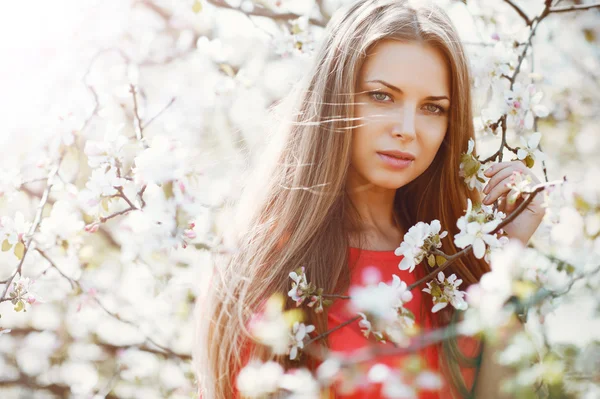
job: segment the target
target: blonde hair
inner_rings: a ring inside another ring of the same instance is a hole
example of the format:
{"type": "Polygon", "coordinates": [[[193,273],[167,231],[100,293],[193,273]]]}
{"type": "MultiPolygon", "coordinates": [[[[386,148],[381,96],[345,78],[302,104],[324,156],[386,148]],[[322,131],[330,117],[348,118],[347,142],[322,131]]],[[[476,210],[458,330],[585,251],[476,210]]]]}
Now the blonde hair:
{"type": "MultiPolygon", "coordinates": [[[[349,286],[348,259],[349,233],[359,231],[361,224],[344,188],[350,162],[356,85],[359,72],[371,48],[383,39],[422,43],[438,50],[444,57],[451,77],[449,121],[445,138],[432,164],[420,177],[396,191],[395,211],[403,227],[407,228],[418,222],[438,219],[449,234],[443,243],[446,253],[456,252],[452,237],[457,233],[456,221],[464,212],[468,198],[477,199],[466,187],[458,174],[461,153],[466,151],[469,139],[474,137],[472,119],[470,85],[467,59],[457,34],[446,14],[437,6],[402,0],[361,0],[336,13],[329,23],[313,66],[299,90],[293,122],[284,126],[277,153],[270,167],[265,169],[260,190],[251,190],[252,208],[244,210],[246,221],[236,244],[237,248],[222,268],[217,269],[207,295],[198,306],[198,331],[194,357],[202,398],[224,398],[232,396],[234,379],[242,366],[242,351],[251,341],[246,326],[249,318],[272,293],[286,293],[290,287],[289,272],[301,266],[305,267],[308,278],[327,293],[343,293],[349,286]]],[[[487,269],[487,264],[471,256],[453,264],[450,269],[468,284],[476,282],[487,269]]],[[[321,314],[306,312],[305,323],[315,324],[318,333],[327,329],[327,311],[321,314]]],[[[273,358],[261,345],[252,345],[252,356],[264,359],[273,358]]],[[[436,314],[435,325],[445,325],[453,314],[449,311],[436,314]]],[[[310,365],[314,359],[304,356],[293,366],[310,365]]],[[[274,358],[288,368],[293,365],[288,359],[274,358]]],[[[428,270],[420,266],[415,273],[423,276],[428,270]]],[[[287,307],[295,307],[289,297],[287,307]]]]}

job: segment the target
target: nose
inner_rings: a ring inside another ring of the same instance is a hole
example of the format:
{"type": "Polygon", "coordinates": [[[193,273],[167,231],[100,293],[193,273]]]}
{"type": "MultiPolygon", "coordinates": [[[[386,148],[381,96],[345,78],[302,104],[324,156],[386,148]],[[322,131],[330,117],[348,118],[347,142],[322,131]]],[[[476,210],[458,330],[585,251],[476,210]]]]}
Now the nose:
{"type": "Polygon", "coordinates": [[[407,140],[411,140],[415,138],[416,133],[415,128],[416,130],[415,122],[416,124],[416,109],[409,104],[405,104],[402,108],[394,124],[392,131],[393,136],[407,140]]]}

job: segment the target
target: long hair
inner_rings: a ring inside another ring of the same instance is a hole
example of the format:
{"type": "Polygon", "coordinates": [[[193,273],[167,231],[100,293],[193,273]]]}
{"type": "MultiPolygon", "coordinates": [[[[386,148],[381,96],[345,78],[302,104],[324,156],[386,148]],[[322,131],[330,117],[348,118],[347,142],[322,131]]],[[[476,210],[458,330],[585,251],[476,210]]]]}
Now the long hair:
{"type": "MultiPolygon", "coordinates": [[[[249,187],[242,202],[250,205],[237,214],[246,219],[235,219],[235,228],[239,230],[235,250],[222,267],[216,268],[209,291],[198,306],[197,339],[194,356],[202,398],[227,398],[234,390],[232,384],[242,365],[243,351],[251,340],[246,326],[252,313],[258,311],[265,299],[274,293],[286,293],[290,286],[289,272],[303,266],[308,278],[327,293],[343,293],[349,286],[348,257],[349,233],[359,231],[361,224],[346,192],[346,182],[351,156],[352,130],[356,125],[353,108],[359,71],[372,47],[381,40],[390,39],[406,42],[418,42],[435,48],[443,55],[451,78],[449,121],[445,138],[433,162],[423,174],[407,185],[397,190],[395,211],[405,229],[420,221],[438,219],[450,235],[442,241],[447,254],[456,252],[452,237],[457,233],[456,221],[464,212],[468,198],[476,200],[475,192],[469,192],[458,173],[461,153],[467,150],[469,139],[474,139],[468,62],[458,36],[446,14],[437,6],[402,0],[361,0],[336,13],[328,25],[313,65],[295,97],[293,117],[276,138],[278,147],[270,164],[263,167],[258,186],[249,187]]],[[[454,263],[450,269],[469,285],[477,281],[488,268],[487,264],[470,256],[454,263]]],[[[273,357],[261,345],[253,345],[251,355],[262,359],[273,358],[286,367],[312,364],[309,356],[293,363],[283,357],[273,357]]],[[[323,313],[306,312],[305,323],[315,324],[317,333],[327,329],[327,310],[323,313]]],[[[453,313],[446,311],[434,315],[433,324],[439,326],[447,325],[453,313]]],[[[419,266],[415,272],[425,276],[427,266],[419,266]]],[[[288,297],[287,307],[295,306],[288,297]]],[[[328,346],[327,339],[320,343],[328,346]]]]}

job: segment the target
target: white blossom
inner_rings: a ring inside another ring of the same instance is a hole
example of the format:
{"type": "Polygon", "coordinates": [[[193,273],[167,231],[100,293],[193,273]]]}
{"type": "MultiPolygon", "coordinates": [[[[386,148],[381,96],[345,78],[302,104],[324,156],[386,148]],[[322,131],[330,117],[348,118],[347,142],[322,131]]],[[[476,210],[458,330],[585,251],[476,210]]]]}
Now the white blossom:
{"type": "Polygon", "coordinates": [[[361,312],[358,312],[358,315],[361,316],[361,320],[359,322],[359,327],[363,333],[363,334],[367,339],[371,333],[373,334],[378,341],[385,341],[383,333],[379,331],[373,331],[371,323],[365,314],[361,312]]]}
{"type": "Polygon", "coordinates": [[[467,308],[467,303],[464,299],[465,295],[465,291],[461,291],[457,288],[462,284],[462,279],[458,279],[455,273],[446,278],[443,272],[440,271],[437,276],[437,280],[433,280],[427,283],[427,287],[421,290],[432,295],[434,305],[431,312],[435,313],[444,308],[449,304],[460,310],[463,310],[467,308]]]}
{"type": "Polygon", "coordinates": [[[410,228],[404,236],[404,239],[400,246],[395,251],[395,256],[404,256],[399,265],[399,270],[406,270],[413,271],[417,264],[419,264],[432,248],[441,248],[441,242],[439,241],[447,235],[446,231],[440,233],[441,225],[438,220],[433,220],[430,224],[419,222],[410,228]]]}
{"type": "Polygon", "coordinates": [[[307,281],[306,275],[304,272],[305,268],[303,266],[298,274],[296,271],[290,273],[289,276],[293,281],[291,290],[287,293],[289,297],[296,302],[296,306],[300,306],[310,293],[309,290],[309,285],[307,281]]]}
{"type": "Polygon", "coordinates": [[[522,143],[522,147],[517,150],[517,156],[519,160],[523,160],[529,157],[533,160],[537,160],[542,161],[545,159],[545,155],[538,149],[541,138],[541,132],[535,132],[527,139],[520,137],[522,143]]]}
{"type": "Polygon", "coordinates": [[[95,168],[104,165],[116,166],[122,163],[124,156],[124,149],[130,140],[121,133],[125,125],[121,124],[118,126],[110,126],[105,133],[103,140],[99,141],[91,140],[86,141],[84,152],[88,158],[88,163],[90,167],[95,168]]]}
{"type": "Polygon", "coordinates": [[[309,334],[315,330],[315,325],[307,325],[300,323],[296,321],[293,325],[291,331],[291,338],[290,336],[291,344],[290,352],[289,356],[292,361],[297,358],[299,350],[303,349],[305,339],[309,338],[309,334]]]}
{"type": "Polygon", "coordinates": [[[369,285],[364,287],[354,286],[350,288],[351,306],[358,312],[366,313],[385,320],[392,321],[396,319],[399,311],[401,310],[404,304],[412,299],[412,294],[408,289],[407,284],[400,279],[397,275],[393,275],[392,283],[388,284],[381,282],[377,285],[369,285]]]}
{"type": "Polygon", "coordinates": [[[459,176],[463,177],[466,184],[470,190],[476,189],[481,191],[485,182],[484,169],[485,168],[478,159],[478,158],[473,155],[474,145],[474,140],[469,139],[467,152],[461,156],[461,160],[459,168],[459,176]]]}
{"type": "Polygon", "coordinates": [[[6,239],[11,246],[23,240],[23,238],[30,228],[31,224],[30,222],[27,222],[23,213],[17,210],[13,219],[8,216],[4,216],[0,218],[0,232],[5,240],[6,239]]]}
{"type": "Polygon", "coordinates": [[[454,238],[455,245],[460,248],[465,248],[472,244],[474,255],[479,259],[483,258],[486,252],[486,246],[494,248],[498,247],[502,244],[498,239],[495,234],[491,234],[497,227],[500,223],[504,213],[498,212],[491,215],[486,211],[491,209],[482,207],[479,212],[474,212],[472,206],[471,200],[469,199],[466,215],[459,218],[457,225],[461,231],[454,238]]]}
{"type": "Polygon", "coordinates": [[[528,129],[529,130],[533,128],[534,116],[541,117],[547,116],[549,112],[547,108],[540,104],[543,94],[542,92],[536,92],[535,86],[532,83],[524,87],[518,82],[513,85],[513,89],[505,91],[505,100],[508,107],[507,113],[508,121],[514,124],[518,130],[528,129]]]}

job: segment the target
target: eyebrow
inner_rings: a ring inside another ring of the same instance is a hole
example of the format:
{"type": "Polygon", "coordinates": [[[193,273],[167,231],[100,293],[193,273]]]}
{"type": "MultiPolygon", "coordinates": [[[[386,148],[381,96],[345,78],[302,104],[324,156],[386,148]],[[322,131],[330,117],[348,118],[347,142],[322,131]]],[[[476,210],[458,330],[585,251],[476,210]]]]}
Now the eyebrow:
{"type": "MultiPolygon", "coordinates": [[[[365,83],[379,83],[384,85],[391,89],[400,93],[404,92],[399,88],[393,85],[382,80],[376,79],[378,80],[373,80],[365,81],[365,83]]],[[[429,100],[436,101],[439,100],[445,100],[443,99],[450,101],[448,97],[444,95],[445,96],[429,96],[424,99],[429,100]]]]}

